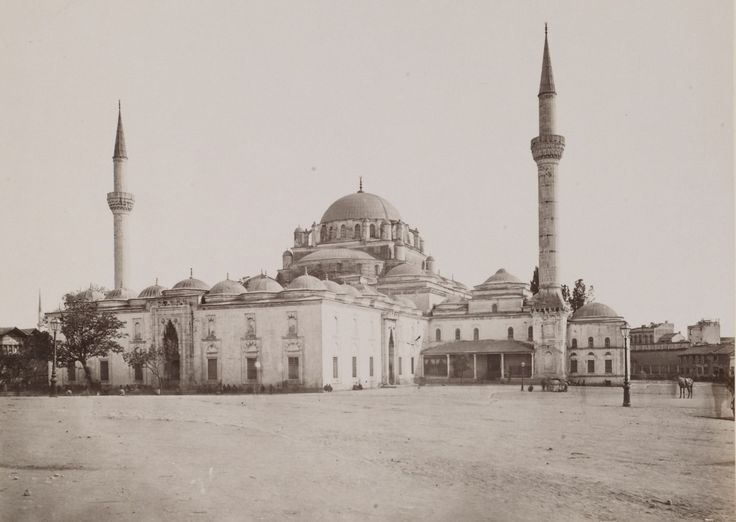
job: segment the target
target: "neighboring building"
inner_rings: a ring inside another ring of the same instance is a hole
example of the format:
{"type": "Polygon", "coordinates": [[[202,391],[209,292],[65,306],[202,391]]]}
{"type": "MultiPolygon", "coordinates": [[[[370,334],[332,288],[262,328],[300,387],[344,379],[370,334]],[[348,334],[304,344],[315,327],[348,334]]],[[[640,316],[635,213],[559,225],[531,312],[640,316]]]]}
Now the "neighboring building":
{"type": "Polygon", "coordinates": [[[688,339],[692,345],[705,344],[716,344],[720,343],[720,322],[717,320],[708,320],[702,319],[694,325],[688,326],[688,339]]]}
{"type": "Polygon", "coordinates": [[[632,350],[635,350],[637,346],[646,345],[650,345],[661,342],[661,339],[666,336],[670,336],[670,340],[675,334],[673,324],[666,321],[663,323],[652,323],[631,329],[631,342],[632,350]]]}
{"type": "MultiPolygon", "coordinates": [[[[30,343],[33,335],[40,333],[36,328],[0,327],[0,355],[12,355],[21,354],[26,350],[30,349],[30,343]]],[[[27,374],[23,385],[31,385],[42,384],[46,382],[46,376],[49,370],[46,367],[46,363],[42,361],[37,361],[37,363],[33,368],[31,374],[27,374]]],[[[11,383],[7,382],[2,382],[4,386],[11,383]]]]}
{"type": "MultiPolygon", "coordinates": [[[[539,93],[539,135],[532,140],[531,149],[537,168],[539,205],[539,292],[532,296],[527,284],[502,269],[471,290],[463,284],[441,276],[418,229],[407,224],[397,209],[382,197],[359,190],[335,201],[311,227],[295,229],[293,247],[282,253],[282,266],[275,280],[262,274],[239,282],[227,278],[212,287],[192,275],[169,288],[155,284],[136,294],[127,287],[126,217],[133,209],[134,196],[125,190],[127,154],[120,113],[114,153],[114,191],[108,194],[108,203],[114,215],[115,288],[105,296],[88,294],[103,309],[116,314],[125,325],[125,351],[154,345],[169,347],[164,374],[171,384],[184,389],[204,384],[296,386],[315,389],[328,384],[337,389],[411,383],[417,375],[436,381],[474,380],[481,381],[525,376],[534,378],[576,376],[591,382],[622,382],[624,373],[622,318],[606,305],[596,303],[580,308],[567,323],[570,311],[562,298],[558,275],[557,172],[566,140],[557,134],[555,111],[556,93],[546,33],[539,93]],[[583,350],[575,350],[568,342],[568,338],[585,340],[583,350]]],[[[127,366],[119,354],[89,362],[94,379],[105,384],[151,384],[150,374],[127,366]]],[[[80,369],[71,369],[66,381],[84,380],[80,369]]]]}
{"type": "Polygon", "coordinates": [[[733,364],[734,356],[734,344],[732,340],[731,342],[712,344],[701,344],[692,346],[679,355],[679,362],[682,374],[697,379],[710,379],[719,380],[728,376],[733,377],[734,373],[734,368],[733,364]]]}

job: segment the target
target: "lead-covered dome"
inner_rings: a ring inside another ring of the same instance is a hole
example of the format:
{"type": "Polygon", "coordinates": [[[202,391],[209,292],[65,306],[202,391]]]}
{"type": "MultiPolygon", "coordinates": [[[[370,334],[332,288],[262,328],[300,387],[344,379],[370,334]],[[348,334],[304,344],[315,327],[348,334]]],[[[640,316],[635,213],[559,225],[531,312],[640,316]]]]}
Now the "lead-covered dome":
{"type": "Polygon", "coordinates": [[[246,292],[246,288],[238,282],[227,279],[219,282],[210,289],[207,296],[237,296],[246,292]]]}
{"type": "Polygon", "coordinates": [[[298,263],[313,262],[333,260],[343,260],[348,259],[372,261],[376,261],[377,259],[364,251],[345,248],[321,248],[314,251],[298,260],[298,263]]]}
{"type": "Polygon", "coordinates": [[[611,318],[618,319],[622,318],[612,308],[604,304],[593,302],[585,305],[579,308],[572,316],[571,320],[588,319],[609,319],[611,318]]]}
{"type": "Polygon", "coordinates": [[[522,281],[515,276],[506,271],[504,268],[500,268],[499,270],[485,281],[484,284],[491,283],[521,283],[522,281]]]}
{"type": "Polygon", "coordinates": [[[175,284],[172,288],[172,290],[200,290],[207,291],[211,288],[208,284],[198,279],[196,279],[190,276],[189,278],[181,281],[175,284]]]}
{"type": "Polygon", "coordinates": [[[335,221],[354,220],[360,220],[365,219],[376,220],[399,221],[401,218],[399,213],[394,206],[382,197],[370,193],[359,191],[359,192],[347,195],[332,203],[322,217],[321,222],[323,223],[335,221]]]}
{"type": "Polygon", "coordinates": [[[285,288],[274,279],[262,274],[250,278],[246,282],[246,287],[249,292],[267,292],[276,293],[280,292],[285,288]]]}
{"type": "Polygon", "coordinates": [[[406,262],[396,266],[387,272],[386,276],[418,276],[426,274],[418,265],[411,263],[406,263],[406,262]]]}
{"type": "Polygon", "coordinates": [[[307,274],[304,274],[294,279],[288,286],[288,290],[310,290],[323,291],[328,289],[325,286],[322,281],[315,277],[307,274]]]}
{"type": "Polygon", "coordinates": [[[142,290],[138,297],[141,298],[154,298],[161,297],[163,292],[166,288],[157,284],[149,286],[142,290]]]}

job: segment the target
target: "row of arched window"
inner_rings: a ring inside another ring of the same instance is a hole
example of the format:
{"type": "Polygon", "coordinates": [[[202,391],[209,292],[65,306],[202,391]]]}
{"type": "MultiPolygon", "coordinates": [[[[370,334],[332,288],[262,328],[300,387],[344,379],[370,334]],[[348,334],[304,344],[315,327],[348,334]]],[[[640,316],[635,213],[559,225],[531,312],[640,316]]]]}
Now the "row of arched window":
{"type": "MultiPolygon", "coordinates": [[[[507,340],[514,340],[514,331],[513,327],[508,327],[507,332],[507,340]]],[[[442,332],[440,328],[435,329],[435,339],[437,342],[442,341],[442,332]]],[[[462,340],[461,332],[461,328],[455,328],[455,340],[457,341],[462,340]]],[[[529,341],[533,341],[533,327],[529,325],[527,340],[529,341]]],[[[475,341],[479,340],[479,329],[474,327],[473,332],[473,340],[475,341]]]]}
{"type": "MultiPolygon", "coordinates": [[[[352,229],[344,224],[339,227],[335,226],[329,226],[323,225],[321,229],[321,241],[329,241],[339,239],[362,239],[362,228],[360,224],[356,224],[352,229]]],[[[375,224],[369,224],[369,238],[378,239],[379,237],[378,233],[379,231],[375,224]]]]}
{"type": "MultiPolygon", "coordinates": [[[[588,345],[586,345],[590,348],[594,348],[594,338],[589,336],[588,341],[588,345]]],[[[576,338],[572,338],[571,344],[571,348],[575,349],[576,348],[578,347],[578,342],[576,338]]],[[[610,338],[606,337],[604,341],[604,347],[609,348],[610,346],[610,338]]]]}

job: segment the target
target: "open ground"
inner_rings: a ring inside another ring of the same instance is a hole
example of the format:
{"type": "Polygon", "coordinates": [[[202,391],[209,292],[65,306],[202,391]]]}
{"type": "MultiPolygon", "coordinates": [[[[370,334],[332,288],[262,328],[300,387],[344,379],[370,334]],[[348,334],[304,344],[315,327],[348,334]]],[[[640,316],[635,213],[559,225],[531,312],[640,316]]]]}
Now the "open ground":
{"type": "Polygon", "coordinates": [[[409,387],[334,393],[282,395],[0,398],[0,518],[7,521],[234,520],[668,520],[734,520],[734,427],[724,387],[696,382],[693,400],[677,399],[676,385],[635,383],[632,389],[632,408],[621,408],[621,388],[570,388],[569,393],[520,392],[516,386],[409,387]]]}

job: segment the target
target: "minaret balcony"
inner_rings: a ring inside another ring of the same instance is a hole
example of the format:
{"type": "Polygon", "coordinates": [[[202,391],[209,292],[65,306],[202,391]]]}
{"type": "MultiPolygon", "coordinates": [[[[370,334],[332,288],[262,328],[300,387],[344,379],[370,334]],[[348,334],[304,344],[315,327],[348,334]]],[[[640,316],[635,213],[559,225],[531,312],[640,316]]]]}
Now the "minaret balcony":
{"type": "Polygon", "coordinates": [[[111,192],[107,194],[108,206],[113,213],[118,212],[130,212],[133,208],[135,200],[133,193],[121,192],[111,192]]]}
{"type": "Polygon", "coordinates": [[[549,134],[535,137],[531,141],[531,148],[534,160],[536,161],[548,159],[560,160],[562,156],[565,146],[565,138],[560,135],[554,135],[549,134]]]}

